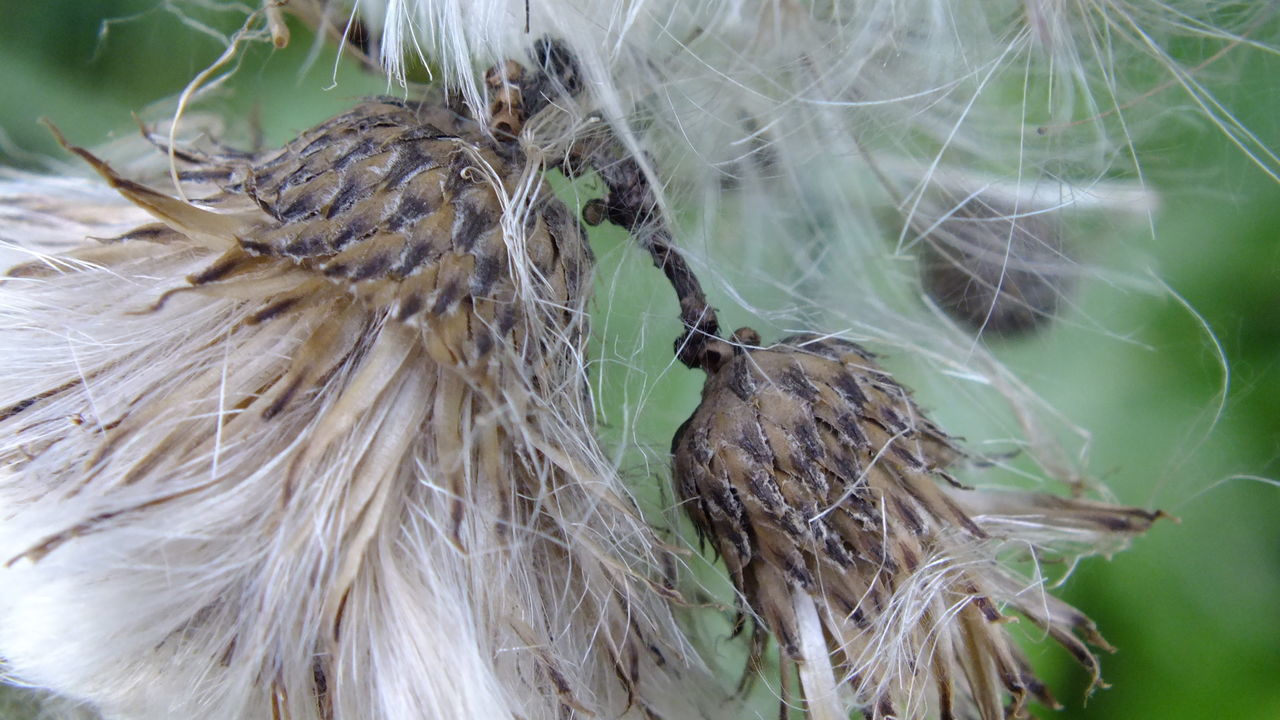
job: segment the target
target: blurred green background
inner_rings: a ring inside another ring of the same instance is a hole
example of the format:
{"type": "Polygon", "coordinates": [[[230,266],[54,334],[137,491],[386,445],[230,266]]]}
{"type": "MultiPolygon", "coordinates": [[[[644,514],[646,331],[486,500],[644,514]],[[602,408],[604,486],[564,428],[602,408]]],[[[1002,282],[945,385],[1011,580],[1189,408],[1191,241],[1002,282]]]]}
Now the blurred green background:
{"type": "MultiPolygon", "coordinates": [[[[1148,182],[1164,196],[1156,218],[1157,244],[1144,240],[1162,279],[1212,328],[1230,363],[1230,386],[1222,416],[1215,418],[1222,378],[1213,344],[1198,319],[1172,297],[1117,293],[1086,285],[1079,300],[1085,313],[1103,315],[1132,342],[1065,325],[999,352],[1066,415],[1093,432],[1090,468],[1125,502],[1163,508],[1182,519],[1179,524],[1164,522],[1113,561],[1089,560],[1078,569],[1061,593],[1095,619],[1119,653],[1103,658],[1105,678],[1114,686],[1080,702],[1086,678],[1054,648],[1032,649],[1032,657],[1067,708],[1044,717],[1107,719],[1231,718],[1269,720],[1280,719],[1280,487],[1265,478],[1280,476],[1280,184],[1271,180],[1207,123],[1182,120],[1144,138],[1139,146],[1148,182]]],[[[137,130],[129,114],[174,94],[224,50],[222,44],[153,0],[19,2],[0,1],[0,152],[5,165],[34,169],[49,155],[64,159],[36,118],[48,115],[73,142],[90,145],[137,130]]],[[[347,60],[335,72],[333,48],[325,47],[310,65],[311,37],[295,25],[293,44],[281,52],[259,45],[248,51],[241,70],[210,107],[259,124],[269,146],[348,106],[357,96],[388,91],[384,80],[363,74],[347,60]]],[[[1280,57],[1254,51],[1215,91],[1240,120],[1275,150],[1280,143],[1280,57]]],[[[634,342],[636,324],[648,316],[675,317],[659,277],[629,279],[612,317],[595,320],[606,341],[634,342]]],[[[696,374],[672,371],[655,388],[639,437],[659,447],[693,407],[701,380],[696,374]]],[[[594,238],[605,281],[631,251],[618,233],[603,233],[594,238]]],[[[654,351],[636,360],[639,371],[663,374],[671,333],[666,324],[654,331],[654,351]]],[[[244,16],[235,10],[198,15],[221,34],[234,30],[244,16]]],[[[0,719],[28,718],[21,700],[0,691],[0,719]]],[[[1168,105],[1185,102],[1175,88],[1156,99],[1168,105]]]]}

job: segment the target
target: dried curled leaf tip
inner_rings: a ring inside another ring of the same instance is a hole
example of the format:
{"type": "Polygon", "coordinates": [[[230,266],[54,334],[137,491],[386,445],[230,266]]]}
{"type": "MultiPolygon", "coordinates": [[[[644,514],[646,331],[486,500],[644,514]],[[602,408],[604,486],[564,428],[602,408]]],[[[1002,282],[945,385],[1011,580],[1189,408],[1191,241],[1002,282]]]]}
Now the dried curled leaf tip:
{"type": "Polygon", "coordinates": [[[926,418],[909,394],[859,346],[834,338],[798,335],[761,349],[754,331],[739,330],[733,344],[716,340],[708,346],[707,377],[700,406],[676,434],[673,445],[677,489],[700,535],[715,547],[758,622],[777,638],[785,667],[796,665],[811,718],[847,717],[846,699],[863,708],[868,718],[978,717],[989,720],[1019,715],[1029,698],[1054,707],[1054,701],[1004,627],[1010,610],[1031,621],[1066,649],[1098,679],[1098,661],[1086,643],[1107,648],[1087,617],[1001,565],[1006,550],[1034,546],[1038,555],[1082,554],[1145,531],[1159,515],[1142,510],[1026,492],[979,491],[962,487],[946,471],[963,456],[948,436],[926,418]]]}

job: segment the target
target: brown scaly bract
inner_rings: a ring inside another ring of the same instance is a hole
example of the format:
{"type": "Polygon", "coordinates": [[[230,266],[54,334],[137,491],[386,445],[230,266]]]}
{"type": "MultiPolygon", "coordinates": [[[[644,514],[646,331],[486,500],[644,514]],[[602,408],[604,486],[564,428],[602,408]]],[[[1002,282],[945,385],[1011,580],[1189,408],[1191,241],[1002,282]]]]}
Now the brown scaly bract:
{"type": "Polygon", "coordinates": [[[504,241],[504,199],[519,196],[524,169],[518,151],[494,144],[475,121],[443,105],[410,104],[387,98],[367,102],[308,131],[278,151],[259,158],[215,157],[182,178],[216,183],[220,191],[201,201],[222,211],[255,203],[262,213],[251,213],[236,234],[237,245],[192,281],[196,286],[221,282],[264,269],[257,257],[292,260],[279,268],[307,270],[314,279],[278,296],[257,318],[264,319],[300,303],[325,302],[326,288],[351,294],[370,307],[385,308],[397,320],[424,324],[432,357],[441,362],[466,365],[482,360],[497,343],[523,343],[512,331],[524,312],[514,283],[538,283],[547,306],[559,306],[552,323],[563,330],[581,322],[572,309],[581,298],[592,261],[584,233],[564,206],[543,188],[510,213],[522,223],[522,253],[516,257],[504,241]]]}
{"type": "Polygon", "coordinates": [[[674,437],[677,490],[701,536],[711,540],[751,610],[776,637],[784,658],[784,702],[789,682],[786,660],[796,663],[812,717],[845,717],[834,697],[838,678],[848,682],[868,718],[922,718],[933,712],[945,720],[973,713],[985,720],[1020,715],[1028,697],[1055,704],[1003,627],[1005,605],[1047,632],[1098,678],[1097,659],[1080,638],[1105,648],[1092,623],[1077,610],[1020,581],[996,561],[1002,542],[1019,539],[1019,525],[1040,528],[1024,535],[1032,543],[1062,531],[1079,539],[1134,535],[1148,529],[1158,513],[1033,493],[977,491],[960,486],[944,469],[962,456],[947,436],[925,417],[908,393],[859,346],[839,339],[799,335],[762,349],[753,331],[739,330],[736,348],[720,341],[710,356],[701,404],[674,437]],[[1007,709],[1001,694],[1013,697],[1007,709]]]}

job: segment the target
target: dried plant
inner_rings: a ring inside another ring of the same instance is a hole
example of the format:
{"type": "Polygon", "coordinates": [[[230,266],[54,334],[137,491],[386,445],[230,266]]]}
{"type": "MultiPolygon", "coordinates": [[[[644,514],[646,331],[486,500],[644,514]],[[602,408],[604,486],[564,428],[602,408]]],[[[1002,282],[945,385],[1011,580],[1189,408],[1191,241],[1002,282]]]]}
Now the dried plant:
{"type": "Polygon", "coordinates": [[[0,186],[6,275],[0,282],[0,653],[6,677],[79,705],[48,712],[134,718],[706,718],[762,715],[721,683],[689,615],[714,615],[736,600],[739,622],[753,621],[747,676],[760,673],[772,642],[780,658],[778,714],[787,718],[796,698],[810,718],[1022,717],[1031,703],[1056,704],[1007,629],[1019,617],[1068,650],[1098,681],[1101,638],[1086,615],[1050,595],[1040,564],[1117,551],[1161,514],[1113,503],[1064,447],[1088,436],[1035,394],[974,333],[1014,336],[1063,313],[1075,283],[1089,280],[1088,243],[1065,245],[1059,218],[1150,211],[1156,198],[1141,182],[1139,105],[1177,87],[1265,172],[1279,178],[1280,158],[1215,98],[1199,77],[1237,49],[1275,50],[1259,33],[1273,11],[1191,0],[1154,5],[1107,0],[686,2],[682,0],[264,0],[179,99],[162,145],[170,167],[135,173],[63,141],[114,189],[56,177],[7,175],[0,186]],[[722,560],[735,596],[714,598],[687,571],[695,553],[639,512],[619,467],[636,440],[605,448],[597,434],[589,374],[611,368],[589,357],[593,256],[575,216],[551,191],[553,170],[604,196],[581,204],[585,222],[620,225],[669,281],[679,304],[674,360],[707,373],[700,403],[672,442],[677,507],[722,560]],[[248,43],[290,44],[289,13],[409,97],[368,99],[271,153],[177,141],[201,89],[225,80],[248,43]],[[997,415],[1042,483],[1059,480],[1072,494],[969,486],[996,458],[961,449],[868,352],[845,336],[918,362],[955,401],[997,415]],[[785,339],[768,346],[748,328],[724,339],[709,295],[785,339]],[[1180,60],[1168,48],[1188,34],[1221,46],[1195,64],[1180,60]],[[410,82],[416,63],[436,80],[430,90],[410,82]]]}
{"type": "Polygon", "coordinates": [[[946,312],[975,333],[998,337],[1016,336],[1042,328],[1055,317],[1065,297],[1070,298],[1079,269],[1074,267],[1062,236],[1062,219],[1052,208],[1020,212],[977,197],[949,210],[921,229],[921,277],[924,290],[946,312]]]}
{"type": "Polygon", "coordinates": [[[700,406],[677,432],[673,444],[676,486],[699,532],[722,557],[752,616],[776,637],[782,654],[782,703],[787,706],[791,663],[796,664],[810,718],[847,718],[846,703],[838,689],[846,687],[868,718],[978,717],[987,720],[1023,716],[1027,699],[1057,705],[1004,628],[1013,610],[1067,649],[1099,681],[1098,660],[1082,640],[1107,649],[1088,617],[1016,574],[1003,556],[1012,551],[1047,561],[1087,549],[1115,548],[1150,526],[1160,513],[1038,493],[973,489],[960,484],[946,472],[962,455],[945,434],[929,421],[904,389],[859,346],[832,337],[793,336],[763,349],[755,332],[743,329],[715,352],[700,406]]]}
{"type": "Polygon", "coordinates": [[[184,154],[184,181],[209,187],[208,194],[189,204],[122,177],[88,151],[71,147],[155,221],[73,253],[38,258],[9,272],[5,331],[21,354],[8,356],[2,455],[13,478],[4,485],[7,592],[2,633],[6,658],[29,681],[90,701],[108,717],[535,717],[693,714],[714,695],[688,691],[700,674],[666,607],[661,549],[632,506],[592,435],[582,362],[592,256],[579,226],[516,148],[495,142],[474,120],[445,106],[369,101],[265,156],[184,154]],[[49,611],[61,619],[57,629],[28,619],[49,611]]]}

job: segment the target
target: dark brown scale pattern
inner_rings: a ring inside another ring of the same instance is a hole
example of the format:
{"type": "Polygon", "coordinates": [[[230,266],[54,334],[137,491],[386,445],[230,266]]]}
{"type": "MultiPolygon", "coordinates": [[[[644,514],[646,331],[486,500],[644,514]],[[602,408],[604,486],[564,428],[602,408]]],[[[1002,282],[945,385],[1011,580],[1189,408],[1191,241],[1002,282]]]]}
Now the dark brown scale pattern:
{"type": "MultiPolygon", "coordinates": [[[[1145,531],[1162,514],[1097,502],[1029,493],[975,491],[959,486],[945,469],[963,455],[943,432],[926,418],[907,392],[859,346],[836,339],[805,335],[790,337],[771,347],[756,347],[758,336],[745,327],[734,334],[735,344],[712,340],[701,365],[709,373],[698,408],[677,432],[672,445],[677,492],[701,537],[710,541],[761,624],[775,637],[787,659],[803,663],[792,598],[807,595],[828,611],[827,638],[834,665],[858,680],[880,681],[898,670],[865,665],[869,628],[889,610],[904,580],[930,559],[985,545],[992,537],[971,518],[968,506],[1018,518],[1042,518],[1058,527],[1131,535],[1145,531]]],[[[1029,697],[1053,707],[1055,702],[1002,629],[997,601],[1006,603],[1070,652],[1098,681],[1099,665],[1086,643],[1107,647],[1086,616],[1051,596],[1030,592],[993,566],[977,563],[950,569],[945,588],[922,618],[918,649],[937,643],[933,622],[945,622],[952,654],[934,656],[931,673],[939,718],[955,718],[963,706],[985,720],[1020,716],[1029,697]],[[995,683],[979,681],[990,665],[995,683]],[[1002,710],[1000,693],[1012,699],[1002,710]]],[[[867,698],[866,717],[880,719],[895,715],[893,696],[867,698]]]]}
{"type": "MultiPolygon", "coordinates": [[[[523,159],[513,146],[495,143],[474,120],[443,105],[419,105],[378,98],[307,131],[281,150],[232,172],[222,191],[248,196],[269,216],[238,239],[242,248],[252,256],[284,258],[321,275],[376,307],[386,307],[397,320],[425,324],[438,342],[430,343],[440,361],[467,363],[483,357],[503,338],[509,339],[524,310],[509,265],[510,254],[503,226],[504,209],[493,182],[512,192],[523,168],[523,159]]],[[[564,327],[576,323],[592,261],[585,235],[572,215],[546,190],[529,200],[523,250],[532,261],[541,306],[565,309],[549,321],[564,327]]]]}
{"type": "MultiPolygon", "coordinates": [[[[796,335],[771,348],[739,349],[730,359],[709,375],[699,408],[677,433],[673,445],[678,489],[700,533],[711,539],[739,587],[757,586],[780,567],[791,585],[811,590],[819,578],[837,601],[852,609],[882,602],[893,589],[893,574],[899,567],[913,565],[921,554],[919,546],[940,517],[979,536],[981,532],[936,487],[943,467],[959,455],[946,436],[922,415],[905,390],[872,362],[871,355],[856,345],[838,340],[796,335]],[[910,532],[886,546],[883,528],[887,511],[889,522],[910,532]]],[[[768,608],[756,607],[768,622],[768,608]]]]}

